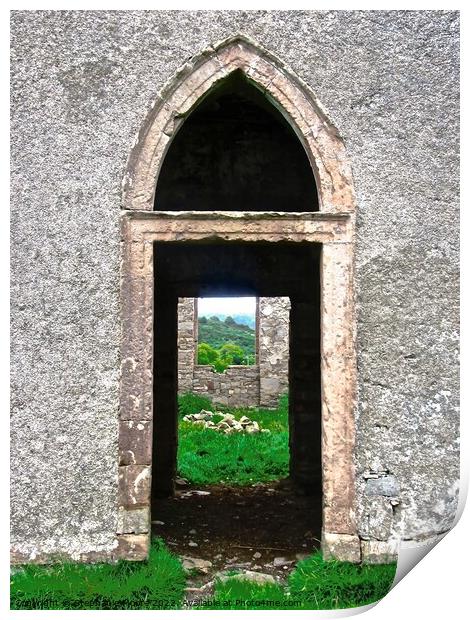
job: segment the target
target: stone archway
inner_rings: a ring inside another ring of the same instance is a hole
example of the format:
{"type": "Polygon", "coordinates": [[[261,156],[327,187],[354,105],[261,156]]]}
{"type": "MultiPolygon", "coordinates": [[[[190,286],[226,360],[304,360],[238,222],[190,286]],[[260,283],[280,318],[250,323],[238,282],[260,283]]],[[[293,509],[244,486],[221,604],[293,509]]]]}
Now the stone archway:
{"type": "Polygon", "coordinates": [[[356,393],[355,322],[353,281],[355,202],[351,171],[341,139],[307,86],[264,49],[243,37],[235,37],[208,49],[185,66],[171,83],[165,87],[146,119],[130,157],[124,184],[124,210],[122,214],[123,259],[122,264],[122,341],[119,452],[119,520],[117,534],[117,557],[141,559],[147,555],[150,535],[150,518],[153,400],[154,242],[193,242],[207,240],[229,242],[305,242],[321,244],[320,274],[321,280],[321,389],[323,516],[323,551],[325,555],[355,561],[360,560],[360,546],[355,524],[354,493],[354,412],[356,393]],[[182,122],[214,85],[235,71],[241,71],[272,102],[288,121],[305,149],[315,176],[319,197],[319,212],[307,213],[158,212],[153,210],[155,188],[165,155],[182,122]]]}
{"type": "Polygon", "coordinates": [[[168,148],[182,123],[205,95],[219,82],[235,71],[241,71],[255,86],[261,90],[288,120],[306,150],[316,179],[320,197],[320,211],[353,213],[355,209],[355,198],[350,167],[343,142],[308,86],[292,73],[269,52],[245,37],[236,36],[213,46],[187,62],[173,79],[163,88],[143,124],[131,153],[123,185],[123,209],[151,211],[159,173],[168,148]]]}

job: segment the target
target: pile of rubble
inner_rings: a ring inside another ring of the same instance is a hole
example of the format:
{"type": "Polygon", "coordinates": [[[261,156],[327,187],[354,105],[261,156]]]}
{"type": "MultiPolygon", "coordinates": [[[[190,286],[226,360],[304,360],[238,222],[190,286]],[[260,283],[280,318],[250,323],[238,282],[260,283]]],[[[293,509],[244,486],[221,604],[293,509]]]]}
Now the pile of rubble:
{"type": "Polygon", "coordinates": [[[223,413],[217,411],[213,412],[202,409],[199,413],[193,414],[189,414],[183,417],[184,421],[203,426],[202,427],[225,433],[223,434],[242,433],[252,434],[261,433],[269,433],[269,429],[260,429],[258,422],[252,420],[246,416],[242,416],[239,420],[236,420],[234,415],[229,413],[223,413]]]}

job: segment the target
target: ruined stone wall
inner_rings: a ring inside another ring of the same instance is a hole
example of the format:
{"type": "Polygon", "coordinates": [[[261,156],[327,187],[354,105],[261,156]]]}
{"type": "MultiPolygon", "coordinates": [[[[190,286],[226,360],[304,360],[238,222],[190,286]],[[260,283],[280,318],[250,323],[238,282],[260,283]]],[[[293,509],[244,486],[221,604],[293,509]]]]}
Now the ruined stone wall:
{"type": "Polygon", "coordinates": [[[197,342],[197,321],[196,308],[197,304],[195,298],[180,298],[178,304],[178,393],[184,393],[193,391],[193,381],[196,358],[197,342]]]}
{"type": "Polygon", "coordinates": [[[288,297],[260,297],[258,301],[258,310],[256,319],[257,341],[256,365],[250,366],[232,366],[221,374],[216,372],[209,366],[203,366],[195,364],[197,357],[197,300],[190,298],[179,299],[178,310],[178,392],[182,394],[188,391],[207,395],[216,402],[231,406],[251,406],[276,407],[280,396],[288,391],[289,337],[289,321],[290,301],[288,297]]]}
{"type": "Polygon", "coordinates": [[[192,392],[207,395],[213,402],[229,406],[257,406],[259,403],[259,393],[260,383],[259,368],[257,365],[249,366],[230,366],[222,373],[218,373],[210,366],[197,365],[194,367],[193,384],[192,392]]]}
{"type": "Polygon", "coordinates": [[[241,31],[274,53],[311,87],[344,140],[353,170],[358,209],[355,278],[357,301],[358,402],[356,412],[356,453],[357,521],[362,537],[374,543],[394,534],[408,540],[426,539],[450,528],[455,515],[459,474],[458,437],[458,160],[459,16],[454,11],[125,11],[22,11],[12,13],[12,59],[11,300],[12,306],[11,545],[18,558],[35,559],[55,552],[74,557],[109,557],[113,552],[117,527],[118,415],[120,320],[120,248],[119,215],[126,162],[144,118],[161,88],[188,59],[209,45],[241,31]]]}
{"type": "Polygon", "coordinates": [[[288,297],[261,298],[259,299],[258,320],[258,361],[260,372],[260,405],[266,407],[276,407],[280,396],[288,391],[289,383],[288,373],[289,359],[289,323],[290,301],[288,297]]]}

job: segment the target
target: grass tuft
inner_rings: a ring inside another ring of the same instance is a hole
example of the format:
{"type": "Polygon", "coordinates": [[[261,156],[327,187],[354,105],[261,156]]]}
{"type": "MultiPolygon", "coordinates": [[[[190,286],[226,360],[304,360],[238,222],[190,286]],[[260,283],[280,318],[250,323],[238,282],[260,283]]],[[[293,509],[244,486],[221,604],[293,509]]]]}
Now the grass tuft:
{"type": "Polygon", "coordinates": [[[148,561],[144,562],[128,562],[122,561],[115,564],[101,564],[89,565],[77,563],[68,563],[46,566],[27,565],[11,577],[11,609],[86,610],[101,609],[177,609],[181,607],[184,594],[185,576],[180,560],[169,551],[160,539],[154,539],[152,543],[148,561]]]}
{"type": "Polygon", "coordinates": [[[243,609],[247,610],[278,609],[287,609],[286,602],[286,594],[284,589],[281,585],[272,583],[259,584],[234,576],[226,581],[217,580],[215,584],[215,589],[213,597],[200,606],[201,609],[243,609]]]}
{"type": "Polygon", "coordinates": [[[388,593],[394,579],[396,570],[396,564],[374,565],[355,564],[331,560],[325,561],[319,551],[310,557],[298,563],[296,568],[289,577],[289,590],[292,598],[302,598],[304,602],[303,609],[338,609],[361,606],[378,601],[388,593]]]}
{"type": "Polygon", "coordinates": [[[295,569],[290,575],[286,586],[279,584],[259,584],[234,577],[224,582],[216,581],[213,598],[205,603],[204,609],[275,609],[320,610],[343,609],[361,606],[376,602],[382,598],[389,592],[395,576],[396,564],[378,565],[359,565],[335,561],[324,561],[320,553],[318,552],[308,558],[298,563],[295,569]]]}

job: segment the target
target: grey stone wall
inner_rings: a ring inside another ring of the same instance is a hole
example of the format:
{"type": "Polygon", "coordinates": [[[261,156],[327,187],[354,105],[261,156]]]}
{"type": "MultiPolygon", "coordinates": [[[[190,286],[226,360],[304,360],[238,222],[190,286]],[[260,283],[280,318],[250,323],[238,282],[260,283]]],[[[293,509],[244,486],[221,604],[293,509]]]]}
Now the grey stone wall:
{"type": "Polygon", "coordinates": [[[230,366],[222,373],[218,373],[211,366],[197,365],[194,367],[193,384],[192,390],[194,393],[207,395],[215,403],[236,407],[243,406],[257,406],[259,403],[259,393],[260,385],[259,368],[257,365],[249,366],[230,366]]]}
{"type": "Polygon", "coordinates": [[[311,86],[343,138],[353,167],[358,205],[356,284],[358,307],[357,337],[359,381],[356,457],[359,525],[364,538],[383,539],[393,532],[408,540],[422,539],[449,529],[454,518],[459,474],[458,443],[458,44],[458,12],[267,11],[173,12],[24,11],[12,13],[12,124],[11,243],[12,307],[11,539],[13,550],[32,558],[41,553],[110,553],[117,525],[117,430],[119,369],[119,208],[126,161],[136,135],[159,90],[188,58],[213,42],[241,32],[261,42],[311,86]]]}
{"type": "Polygon", "coordinates": [[[194,298],[180,298],[178,304],[178,393],[193,392],[193,380],[196,357],[197,341],[197,330],[196,301],[194,298]]]}

